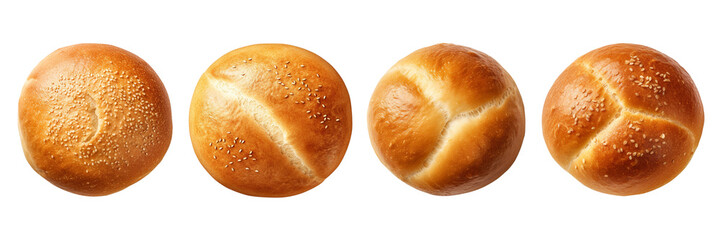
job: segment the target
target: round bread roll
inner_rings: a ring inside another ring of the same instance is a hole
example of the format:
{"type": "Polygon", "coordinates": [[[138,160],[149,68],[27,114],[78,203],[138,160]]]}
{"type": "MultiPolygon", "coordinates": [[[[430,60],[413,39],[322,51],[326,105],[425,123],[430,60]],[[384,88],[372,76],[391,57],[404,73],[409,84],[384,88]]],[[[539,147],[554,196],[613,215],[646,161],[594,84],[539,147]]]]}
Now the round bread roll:
{"type": "Polygon", "coordinates": [[[24,85],[19,102],[19,128],[23,149],[27,160],[35,171],[51,183],[67,191],[82,195],[95,196],[107,195],[122,190],[146,176],[162,159],[170,143],[172,131],[171,112],[168,96],[163,84],[151,67],[139,57],[125,50],[113,46],[101,44],[79,44],[58,49],[40,62],[31,73],[24,85]]]}
{"type": "Polygon", "coordinates": [[[702,133],[704,118],[702,103],[695,85],[686,71],[674,60],[660,52],[645,46],[630,44],[615,44],[596,49],[580,57],[567,68],[558,78],[547,95],[543,111],[543,130],[548,149],[557,162],[583,184],[597,191],[617,195],[630,195],[648,192],[669,182],[683,170],[694,153],[702,133]]]}
{"type": "Polygon", "coordinates": [[[491,57],[474,49],[450,44],[439,44],[415,51],[395,64],[383,77],[377,86],[369,104],[368,117],[369,136],[376,153],[383,164],[401,180],[422,191],[436,195],[454,195],[476,190],[492,182],[503,174],[513,163],[520,149],[525,131],[525,118],[521,96],[511,76],[491,57]]]}
{"type": "Polygon", "coordinates": [[[351,107],[349,95],[342,79],[332,66],[316,54],[298,47],[281,44],[259,44],[236,49],[224,55],[211,65],[200,79],[194,93],[190,109],[190,135],[195,152],[200,162],[212,177],[227,188],[247,195],[267,197],[283,197],[302,193],[318,185],[334,171],[341,162],[350,140],[352,125],[351,107]]]}

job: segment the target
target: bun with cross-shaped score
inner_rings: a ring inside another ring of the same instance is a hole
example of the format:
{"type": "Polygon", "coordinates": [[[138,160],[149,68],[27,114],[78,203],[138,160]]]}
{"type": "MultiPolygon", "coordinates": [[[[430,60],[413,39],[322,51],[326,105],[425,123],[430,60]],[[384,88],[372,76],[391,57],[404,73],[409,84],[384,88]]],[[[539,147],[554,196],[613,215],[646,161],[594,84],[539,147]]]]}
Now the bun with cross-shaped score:
{"type": "Polygon", "coordinates": [[[350,140],[352,124],[350,98],[343,81],[334,68],[319,56],[302,48],[281,44],[259,44],[236,49],[226,54],[213,63],[201,77],[193,95],[190,110],[190,134],[194,150],[201,164],[214,179],[228,188],[247,195],[269,197],[283,197],[302,193],[318,185],[334,171],[341,162],[350,140]]]}
{"type": "Polygon", "coordinates": [[[673,179],[685,168],[699,143],[704,123],[704,114],[700,96],[689,74],[675,61],[667,55],[646,46],[631,44],[614,44],[594,50],[578,58],[560,75],[548,93],[543,110],[543,133],[549,151],[558,164],[589,188],[609,194],[620,195],[640,194],[659,188],[673,179]]]}
{"type": "Polygon", "coordinates": [[[525,132],[525,118],[521,96],[511,76],[492,57],[471,48],[450,44],[439,44],[417,50],[399,61],[382,77],[373,94],[368,108],[368,127],[372,145],[381,162],[397,177],[416,189],[435,195],[453,195],[473,191],[485,186],[500,177],[513,163],[520,149],[525,132]]]}
{"type": "Polygon", "coordinates": [[[172,125],[170,102],[165,87],[153,69],[139,57],[127,51],[114,46],[102,44],[79,44],[58,49],[41,61],[31,73],[23,87],[18,106],[20,136],[26,159],[37,173],[59,188],[78,194],[92,196],[107,195],[121,190],[140,180],[158,165],[166,152],[171,141],[172,125]]]}

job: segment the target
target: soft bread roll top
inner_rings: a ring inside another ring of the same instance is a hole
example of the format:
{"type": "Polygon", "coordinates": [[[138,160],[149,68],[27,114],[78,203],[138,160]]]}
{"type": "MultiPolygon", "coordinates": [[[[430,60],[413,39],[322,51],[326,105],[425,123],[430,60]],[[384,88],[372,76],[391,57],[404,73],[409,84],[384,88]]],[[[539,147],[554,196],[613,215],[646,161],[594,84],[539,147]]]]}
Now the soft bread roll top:
{"type": "Polygon", "coordinates": [[[197,156],[211,175],[222,184],[236,191],[255,196],[289,196],[303,192],[317,185],[334,171],[339,164],[349,143],[352,123],[350,101],[346,88],[341,78],[331,65],[318,56],[306,50],[288,45],[274,44],[260,44],[237,49],[223,56],[210,66],[199,82],[194,95],[190,113],[191,135],[197,156]]]}
{"type": "Polygon", "coordinates": [[[58,187],[78,194],[95,196],[110,194],[119,191],[143,178],[160,162],[170,143],[172,128],[170,106],[167,93],[159,78],[147,63],[132,53],[113,46],[100,44],[79,44],[56,50],[40,62],[30,75],[24,86],[19,103],[19,126],[23,147],[27,160],[36,172],[58,187]]]}
{"type": "Polygon", "coordinates": [[[647,192],[663,185],[680,173],[689,161],[699,141],[703,127],[704,115],[700,98],[693,82],[687,72],[675,61],[664,54],[645,46],[630,44],[615,44],[596,49],[579,58],[561,74],[550,90],[544,106],[543,119],[544,136],[549,150],[558,163],[586,185],[598,191],[619,195],[637,194],[647,192]]]}
{"type": "Polygon", "coordinates": [[[543,127],[547,137],[564,140],[547,142],[553,156],[561,165],[566,165],[577,157],[580,148],[584,147],[590,139],[594,137],[616,118],[619,117],[621,107],[615,99],[615,95],[607,90],[604,85],[598,84],[597,80],[599,76],[579,65],[574,64],[563,72],[548,95],[546,106],[552,106],[550,111],[544,111],[543,119],[551,119],[548,114],[554,114],[553,121],[543,121],[543,127]],[[550,100],[554,105],[547,105],[550,100]]]}
{"type": "Polygon", "coordinates": [[[369,132],[374,149],[382,162],[400,179],[419,190],[438,195],[451,195],[473,191],[486,185],[496,179],[510,167],[519,151],[524,133],[524,118],[522,101],[514,82],[508,73],[491,57],[471,48],[449,44],[438,44],[417,51],[402,59],[391,68],[380,81],[371,99],[368,114],[369,132]]]}
{"type": "Polygon", "coordinates": [[[630,111],[641,112],[647,115],[662,117],[671,121],[675,121],[691,130],[698,144],[703,127],[704,119],[703,106],[698,92],[694,83],[688,73],[674,60],[668,56],[654,49],[645,46],[632,44],[615,44],[598,49],[587,54],[577,61],[583,65],[588,66],[603,77],[607,85],[616,91],[618,98],[630,111]]]}

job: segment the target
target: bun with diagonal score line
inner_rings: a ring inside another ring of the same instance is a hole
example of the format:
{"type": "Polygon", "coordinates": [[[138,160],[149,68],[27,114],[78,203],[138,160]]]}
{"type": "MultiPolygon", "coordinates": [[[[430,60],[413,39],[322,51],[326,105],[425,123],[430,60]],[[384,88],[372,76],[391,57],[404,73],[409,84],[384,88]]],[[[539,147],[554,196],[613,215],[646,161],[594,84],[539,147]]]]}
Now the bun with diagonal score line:
{"type": "Polygon", "coordinates": [[[675,61],[667,55],[645,46],[632,44],[614,44],[591,51],[574,61],[557,79],[547,96],[543,111],[543,132],[548,149],[557,162],[583,184],[597,191],[617,195],[630,195],[648,192],[664,185],[677,176],[689,162],[699,142],[704,124],[704,114],[701,99],[689,74],[675,61]]]}
{"type": "Polygon", "coordinates": [[[252,196],[281,197],[298,194],[317,186],[335,170],[342,160],[350,140],[352,123],[350,99],[343,81],[333,67],[316,54],[294,46],[279,44],[257,44],[234,50],[224,55],[209,67],[199,80],[192,99],[189,118],[191,140],[196,154],[202,165],[213,178],[223,185],[235,191],[252,196]]]}
{"type": "Polygon", "coordinates": [[[368,112],[368,125],[371,142],[379,159],[398,178],[417,189],[435,195],[453,195],[473,191],[483,187],[500,177],[513,163],[520,149],[525,132],[525,120],[522,99],[513,79],[493,58],[479,51],[466,47],[450,44],[439,44],[417,50],[395,64],[380,80],[370,101],[368,112]]]}

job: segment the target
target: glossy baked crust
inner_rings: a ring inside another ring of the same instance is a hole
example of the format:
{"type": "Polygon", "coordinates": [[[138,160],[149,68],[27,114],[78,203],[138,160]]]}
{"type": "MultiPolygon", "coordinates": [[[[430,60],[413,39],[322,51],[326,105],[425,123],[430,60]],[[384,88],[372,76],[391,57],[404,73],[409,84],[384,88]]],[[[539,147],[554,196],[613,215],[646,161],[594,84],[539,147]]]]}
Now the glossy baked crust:
{"type": "Polygon", "coordinates": [[[335,170],[343,158],[351,136],[352,122],[350,99],[343,81],[333,67],[320,57],[304,49],[282,44],[260,44],[244,47],[227,53],[210,66],[200,79],[194,93],[190,109],[190,133],[195,152],[202,165],[219,183],[235,191],[252,196],[279,197],[295,195],[317,186],[335,170]]]}
{"type": "Polygon", "coordinates": [[[686,71],[674,60],[662,53],[642,45],[628,44],[614,44],[591,51],[573,62],[558,78],[549,92],[543,110],[543,132],[549,150],[558,163],[586,186],[601,192],[618,195],[628,195],[644,193],[662,186],[670,181],[684,169],[696,149],[703,129],[704,115],[702,103],[694,83],[686,71]]]}
{"type": "Polygon", "coordinates": [[[132,53],[113,46],[101,44],[79,44],[58,49],[40,62],[30,75],[24,85],[19,102],[19,128],[23,148],[27,160],[36,172],[58,187],[77,194],[93,196],[106,195],[119,191],[138,181],[148,174],[162,159],[169,145],[172,134],[171,109],[167,93],[160,79],[147,63],[132,53]]]}
{"type": "Polygon", "coordinates": [[[525,131],[525,120],[522,99],[511,76],[491,57],[474,49],[450,44],[439,44],[418,50],[396,63],[379,82],[371,99],[368,111],[368,125],[371,142],[381,162],[400,179],[417,189],[436,195],[453,195],[472,191],[487,185],[502,175],[513,163],[520,149],[525,131]]]}

